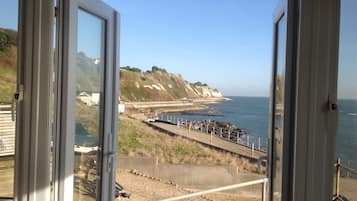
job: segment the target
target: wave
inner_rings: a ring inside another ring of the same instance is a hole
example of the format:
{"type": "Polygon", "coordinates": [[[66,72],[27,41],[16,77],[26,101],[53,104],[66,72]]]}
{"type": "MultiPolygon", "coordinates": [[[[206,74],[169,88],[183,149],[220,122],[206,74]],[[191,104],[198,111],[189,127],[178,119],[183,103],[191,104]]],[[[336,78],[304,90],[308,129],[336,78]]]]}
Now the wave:
{"type": "Polygon", "coordinates": [[[357,116],[357,113],[347,113],[347,115],[352,116],[357,116]]]}

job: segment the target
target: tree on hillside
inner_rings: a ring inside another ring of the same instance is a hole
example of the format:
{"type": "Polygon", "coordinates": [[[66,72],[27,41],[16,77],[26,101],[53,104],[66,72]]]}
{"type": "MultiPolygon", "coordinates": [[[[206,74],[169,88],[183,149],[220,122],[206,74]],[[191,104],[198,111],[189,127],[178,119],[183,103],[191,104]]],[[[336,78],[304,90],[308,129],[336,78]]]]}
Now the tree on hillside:
{"type": "Polygon", "coordinates": [[[8,41],[6,33],[2,31],[0,31],[0,51],[4,51],[8,44],[8,41]]]}
{"type": "Polygon", "coordinates": [[[140,68],[134,67],[126,66],[124,67],[119,67],[122,69],[128,70],[129,71],[141,73],[142,72],[140,68]]]}
{"type": "Polygon", "coordinates": [[[203,83],[198,81],[198,82],[193,83],[194,86],[209,86],[205,83],[203,83]]]}
{"type": "Polygon", "coordinates": [[[0,29],[0,51],[4,51],[4,50],[12,45],[15,46],[17,45],[17,32],[13,30],[7,29],[0,29]]]}
{"type": "Polygon", "coordinates": [[[152,66],[152,72],[159,71],[166,73],[167,73],[167,70],[163,68],[161,68],[157,66],[152,66]]]}
{"type": "Polygon", "coordinates": [[[7,35],[8,43],[10,45],[18,46],[17,45],[17,31],[15,31],[10,29],[6,29],[5,31],[7,35]]]}

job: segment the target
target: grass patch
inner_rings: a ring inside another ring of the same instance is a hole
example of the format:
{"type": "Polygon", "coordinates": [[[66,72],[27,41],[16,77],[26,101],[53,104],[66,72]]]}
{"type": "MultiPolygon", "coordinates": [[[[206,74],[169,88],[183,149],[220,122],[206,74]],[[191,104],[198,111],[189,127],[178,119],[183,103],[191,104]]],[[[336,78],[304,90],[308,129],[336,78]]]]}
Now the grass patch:
{"type": "Polygon", "coordinates": [[[0,92],[1,90],[0,97],[0,103],[11,103],[13,94],[16,92],[16,76],[17,78],[16,71],[13,69],[9,68],[0,66],[0,92]]]}
{"type": "Polygon", "coordinates": [[[239,167],[242,170],[246,170],[250,172],[256,172],[257,168],[256,164],[252,164],[247,160],[236,155],[231,154],[215,150],[204,146],[190,140],[179,137],[174,137],[158,131],[150,127],[144,123],[138,120],[130,118],[124,115],[120,115],[119,124],[118,150],[119,156],[129,156],[136,157],[134,156],[157,157],[161,163],[184,164],[194,164],[217,165],[230,165],[239,167]]]}

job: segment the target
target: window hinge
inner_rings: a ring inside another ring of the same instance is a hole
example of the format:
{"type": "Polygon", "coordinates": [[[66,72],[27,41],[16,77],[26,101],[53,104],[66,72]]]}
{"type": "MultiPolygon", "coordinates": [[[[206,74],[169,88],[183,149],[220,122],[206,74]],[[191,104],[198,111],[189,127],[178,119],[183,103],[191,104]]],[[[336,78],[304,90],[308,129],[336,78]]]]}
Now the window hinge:
{"type": "Polygon", "coordinates": [[[114,158],[116,155],[115,149],[114,151],[113,149],[113,145],[112,147],[113,141],[113,137],[111,132],[110,132],[108,133],[107,134],[107,140],[108,152],[107,157],[108,155],[107,160],[107,172],[109,172],[113,171],[114,166],[113,162],[114,164],[114,158]]]}
{"type": "Polygon", "coordinates": [[[58,6],[54,7],[54,16],[57,17],[58,15],[58,7],[56,7],[58,6]]]}
{"type": "Polygon", "coordinates": [[[114,157],[116,156],[116,152],[110,152],[108,153],[107,164],[107,172],[112,172],[114,167],[114,157]]]}
{"type": "Polygon", "coordinates": [[[23,100],[24,87],[21,83],[18,87],[18,91],[13,95],[12,100],[11,109],[12,121],[15,121],[16,106],[16,102],[17,103],[23,100]]]}

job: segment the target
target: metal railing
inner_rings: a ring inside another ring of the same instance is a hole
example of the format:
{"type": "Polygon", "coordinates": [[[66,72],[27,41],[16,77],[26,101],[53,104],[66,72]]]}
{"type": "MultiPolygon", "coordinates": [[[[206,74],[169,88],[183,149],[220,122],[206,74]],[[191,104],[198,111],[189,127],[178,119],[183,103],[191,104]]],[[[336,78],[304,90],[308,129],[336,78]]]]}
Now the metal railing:
{"type": "Polygon", "coordinates": [[[171,115],[159,114],[158,117],[159,119],[179,126],[188,129],[197,131],[206,134],[212,134],[218,137],[231,142],[234,143],[242,145],[252,149],[252,152],[256,151],[267,152],[268,144],[268,140],[267,138],[251,135],[247,133],[241,135],[238,133],[232,133],[228,128],[223,130],[213,126],[209,127],[206,125],[200,126],[196,128],[192,123],[190,126],[190,124],[186,122],[195,122],[195,120],[188,120],[183,118],[179,116],[171,115]]]}
{"type": "Polygon", "coordinates": [[[255,180],[241,183],[227,186],[217,188],[208,190],[201,191],[193,193],[175,197],[164,199],[159,201],[176,201],[194,197],[200,196],[212,193],[229,190],[245,187],[253,185],[262,184],[262,201],[266,201],[266,197],[268,178],[262,178],[264,179],[255,180]]]}
{"type": "MultiPolygon", "coordinates": [[[[342,170],[346,171],[345,172],[345,176],[350,177],[356,178],[357,174],[357,170],[355,170],[350,167],[346,166],[342,164],[341,159],[337,159],[337,162],[334,164],[336,168],[335,177],[336,177],[335,186],[335,194],[333,198],[333,201],[343,200],[344,199],[339,199],[343,197],[341,194],[340,189],[340,181],[342,170]]],[[[348,164],[350,164],[349,162],[348,164]]]]}

